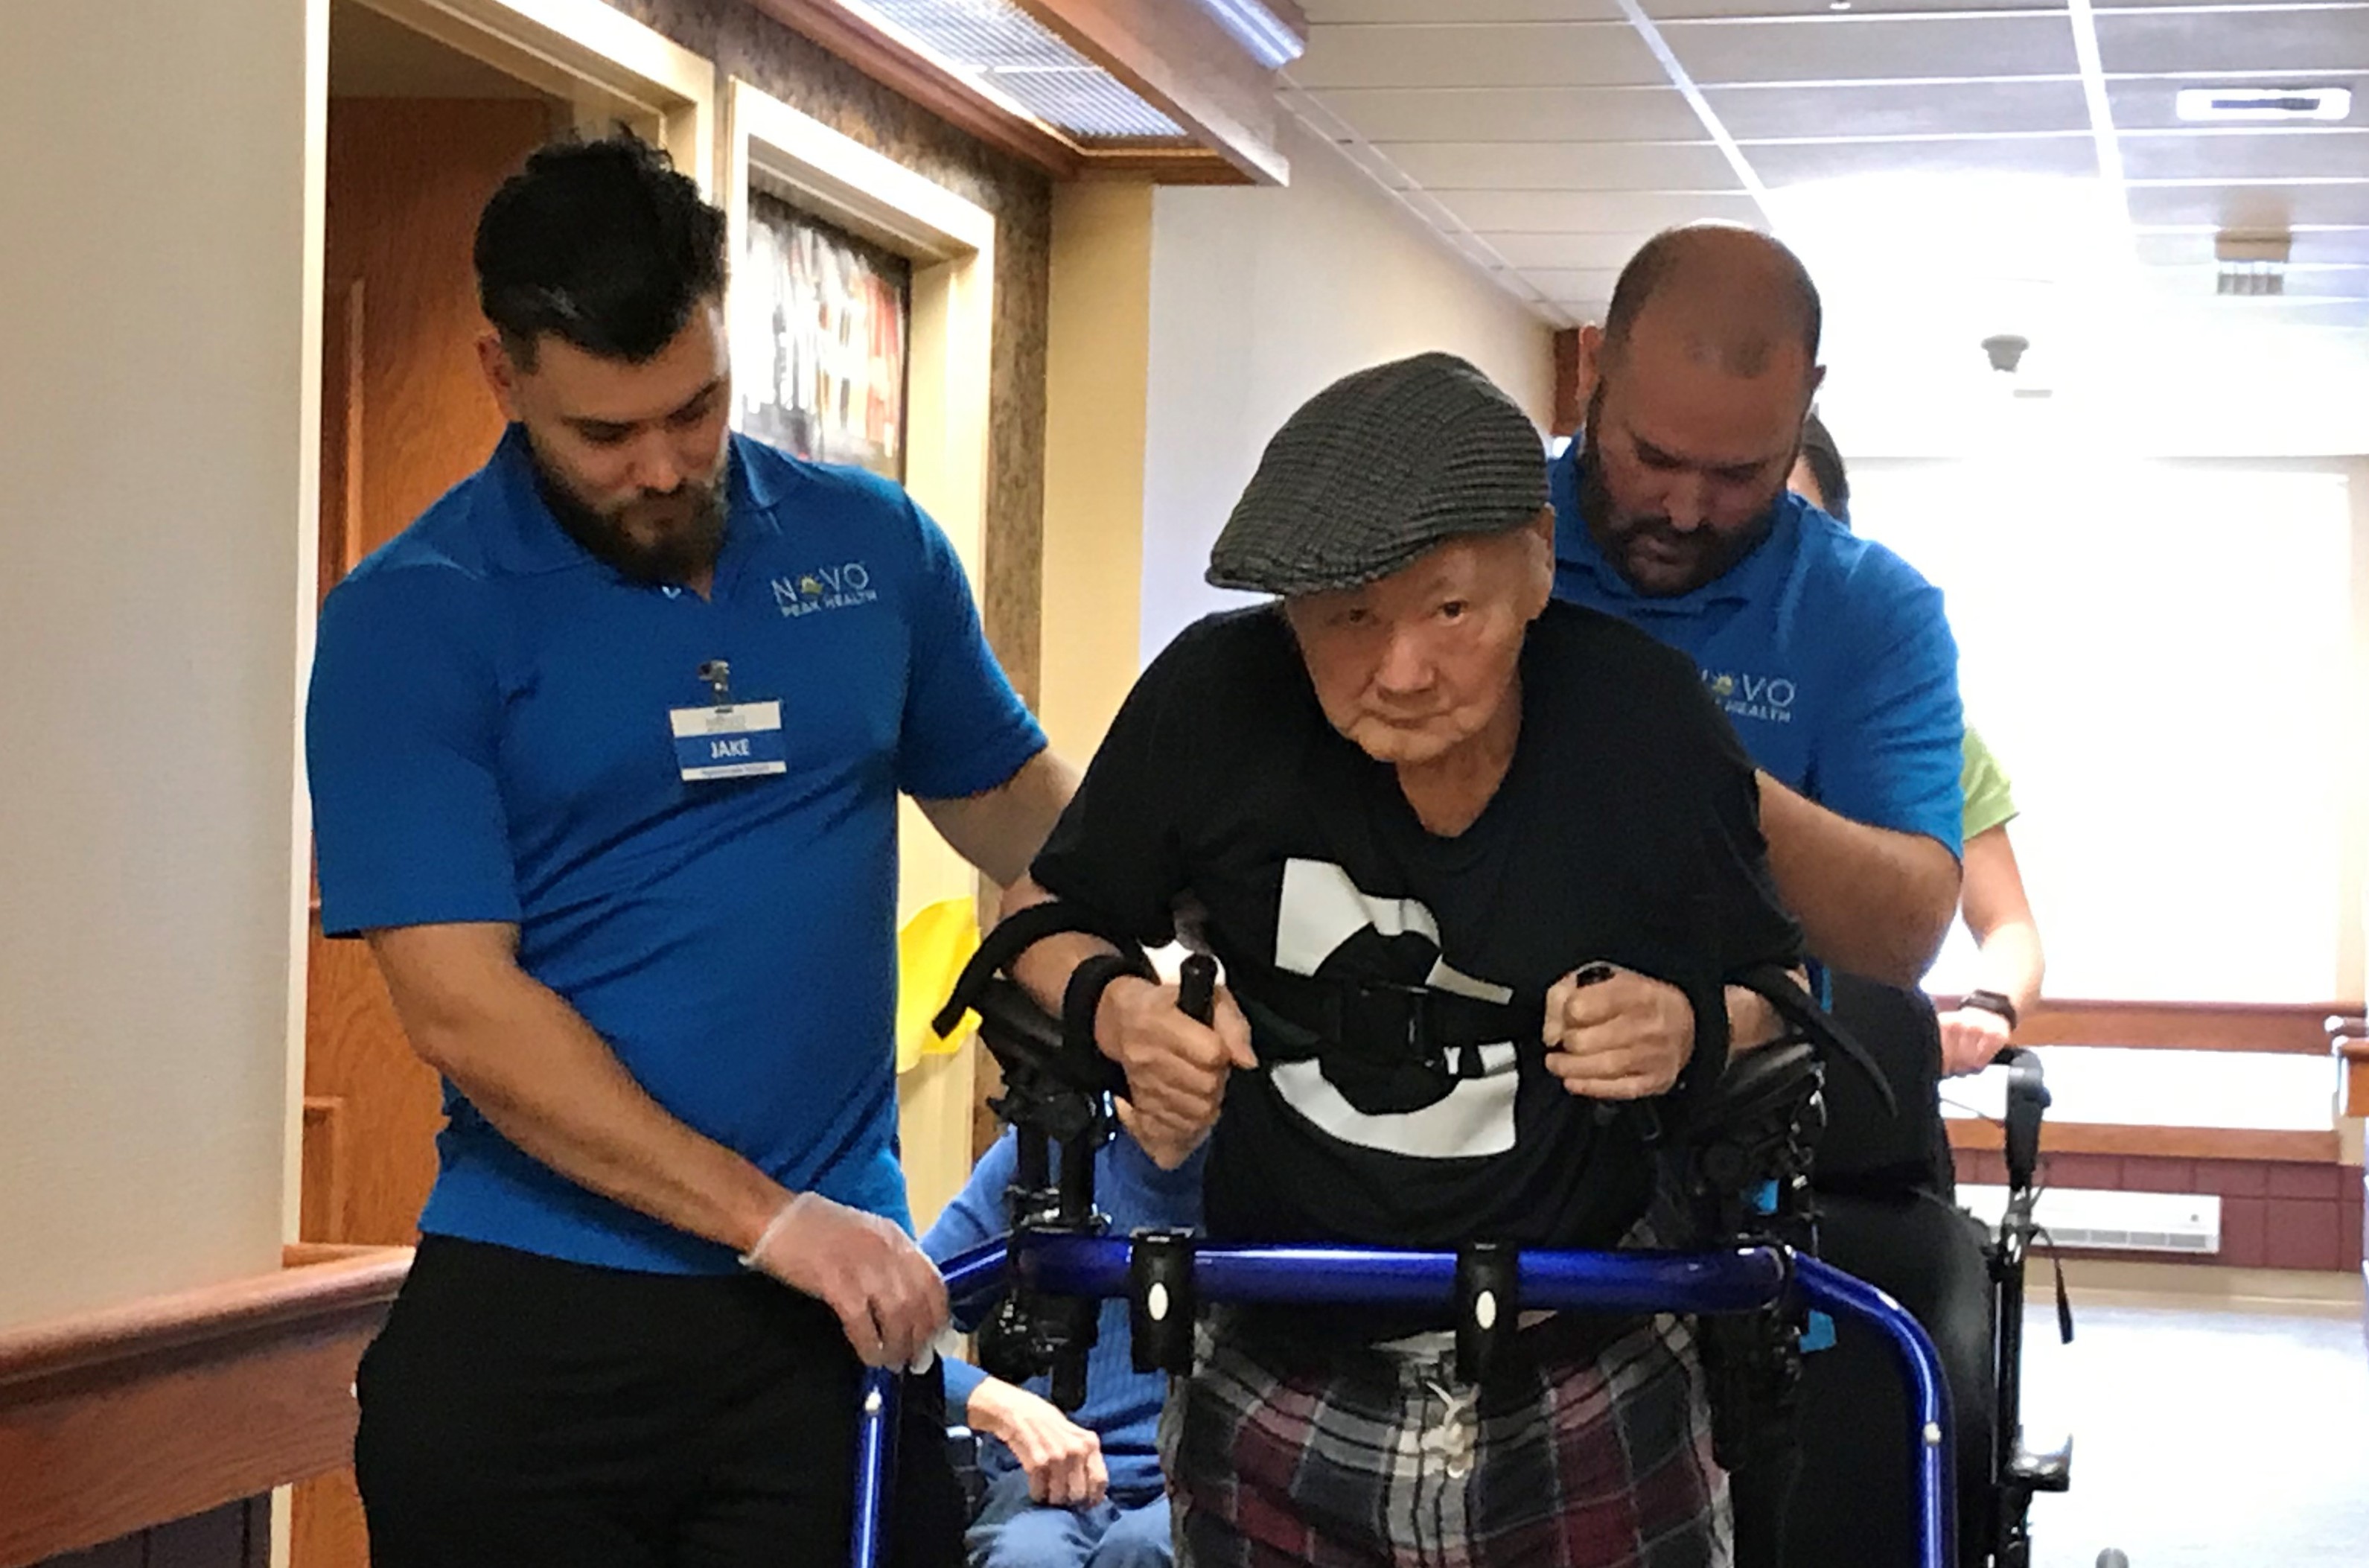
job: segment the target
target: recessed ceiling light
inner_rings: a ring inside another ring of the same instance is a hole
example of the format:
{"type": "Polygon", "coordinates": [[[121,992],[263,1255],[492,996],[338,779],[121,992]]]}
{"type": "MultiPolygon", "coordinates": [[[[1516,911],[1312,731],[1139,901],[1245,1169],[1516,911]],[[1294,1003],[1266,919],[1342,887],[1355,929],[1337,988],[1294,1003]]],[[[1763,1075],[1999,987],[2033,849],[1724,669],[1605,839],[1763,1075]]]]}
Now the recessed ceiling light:
{"type": "Polygon", "coordinates": [[[1201,0],[1202,5],[1264,65],[1274,70],[1289,64],[1303,54],[1305,46],[1299,36],[1260,0],[1201,0]]]}
{"type": "Polygon", "coordinates": [[[1828,9],[1833,12],[1848,12],[1852,7],[1853,0],[1829,0],[1828,9]]]}
{"type": "Polygon", "coordinates": [[[2352,91],[2344,87],[2203,87],[2180,89],[2176,96],[2177,117],[2185,121],[2343,120],[2351,115],[2352,91]]]}

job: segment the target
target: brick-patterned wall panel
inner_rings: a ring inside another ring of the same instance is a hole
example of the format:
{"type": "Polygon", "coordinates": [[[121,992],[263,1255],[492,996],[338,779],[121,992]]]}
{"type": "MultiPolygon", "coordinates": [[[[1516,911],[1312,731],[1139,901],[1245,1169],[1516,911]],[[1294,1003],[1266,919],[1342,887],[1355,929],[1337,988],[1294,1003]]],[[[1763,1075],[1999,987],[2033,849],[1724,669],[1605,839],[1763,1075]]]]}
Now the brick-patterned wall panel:
{"type": "Polygon", "coordinates": [[[1051,205],[1051,185],[1043,172],[975,141],[739,0],[607,0],[610,5],[795,108],[954,191],[993,214],[997,220],[985,581],[979,585],[987,635],[1017,688],[1034,705],[1038,667],[1051,205]]]}

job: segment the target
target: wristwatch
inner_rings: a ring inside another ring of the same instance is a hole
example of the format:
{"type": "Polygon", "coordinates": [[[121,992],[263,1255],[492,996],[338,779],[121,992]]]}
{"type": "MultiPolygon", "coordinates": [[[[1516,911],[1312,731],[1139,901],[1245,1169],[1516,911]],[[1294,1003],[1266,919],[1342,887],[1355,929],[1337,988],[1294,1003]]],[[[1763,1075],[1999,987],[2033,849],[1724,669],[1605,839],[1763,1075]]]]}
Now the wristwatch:
{"type": "Polygon", "coordinates": [[[1965,994],[1959,1004],[1963,1008],[1974,1008],[1992,1013],[2004,1020],[2011,1032],[2019,1025],[2019,1012],[2010,999],[2002,993],[1986,990],[1975,990],[1965,994]]]}

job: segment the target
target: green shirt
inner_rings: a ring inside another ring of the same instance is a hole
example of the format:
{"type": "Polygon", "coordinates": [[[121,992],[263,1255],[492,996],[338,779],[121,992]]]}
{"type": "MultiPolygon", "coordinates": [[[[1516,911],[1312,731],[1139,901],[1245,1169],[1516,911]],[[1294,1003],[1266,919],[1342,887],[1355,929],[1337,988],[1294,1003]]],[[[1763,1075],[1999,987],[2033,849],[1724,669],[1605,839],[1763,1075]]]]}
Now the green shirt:
{"type": "Polygon", "coordinates": [[[1964,731],[1962,784],[1963,797],[1963,837],[1970,841],[1978,834],[2004,825],[2019,814],[2011,791],[2011,781],[1975,730],[1969,725],[1964,731]]]}

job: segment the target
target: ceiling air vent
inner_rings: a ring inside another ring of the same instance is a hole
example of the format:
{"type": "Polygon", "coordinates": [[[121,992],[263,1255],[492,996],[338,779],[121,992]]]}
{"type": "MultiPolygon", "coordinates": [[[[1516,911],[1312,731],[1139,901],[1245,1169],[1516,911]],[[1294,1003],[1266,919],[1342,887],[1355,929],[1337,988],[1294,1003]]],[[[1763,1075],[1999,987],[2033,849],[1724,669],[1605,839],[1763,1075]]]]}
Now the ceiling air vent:
{"type": "Polygon", "coordinates": [[[2204,87],[2180,89],[2176,96],[2177,116],[2184,121],[2260,122],[2264,121],[2342,121],[2351,115],[2352,91],[2344,87],[2204,87]]]}
{"type": "Polygon", "coordinates": [[[1183,129],[1011,0],[840,0],[845,8],[883,23],[923,46],[931,54],[990,87],[1038,120],[1082,141],[1183,137],[1183,129]]]}
{"type": "Polygon", "coordinates": [[[2226,230],[2215,236],[2214,248],[2217,266],[2216,293],[2223,296],[2267,297],[2283,295],[2292,244],[2292,236],[2283,233],[2244,234],[2226,230]]]}

